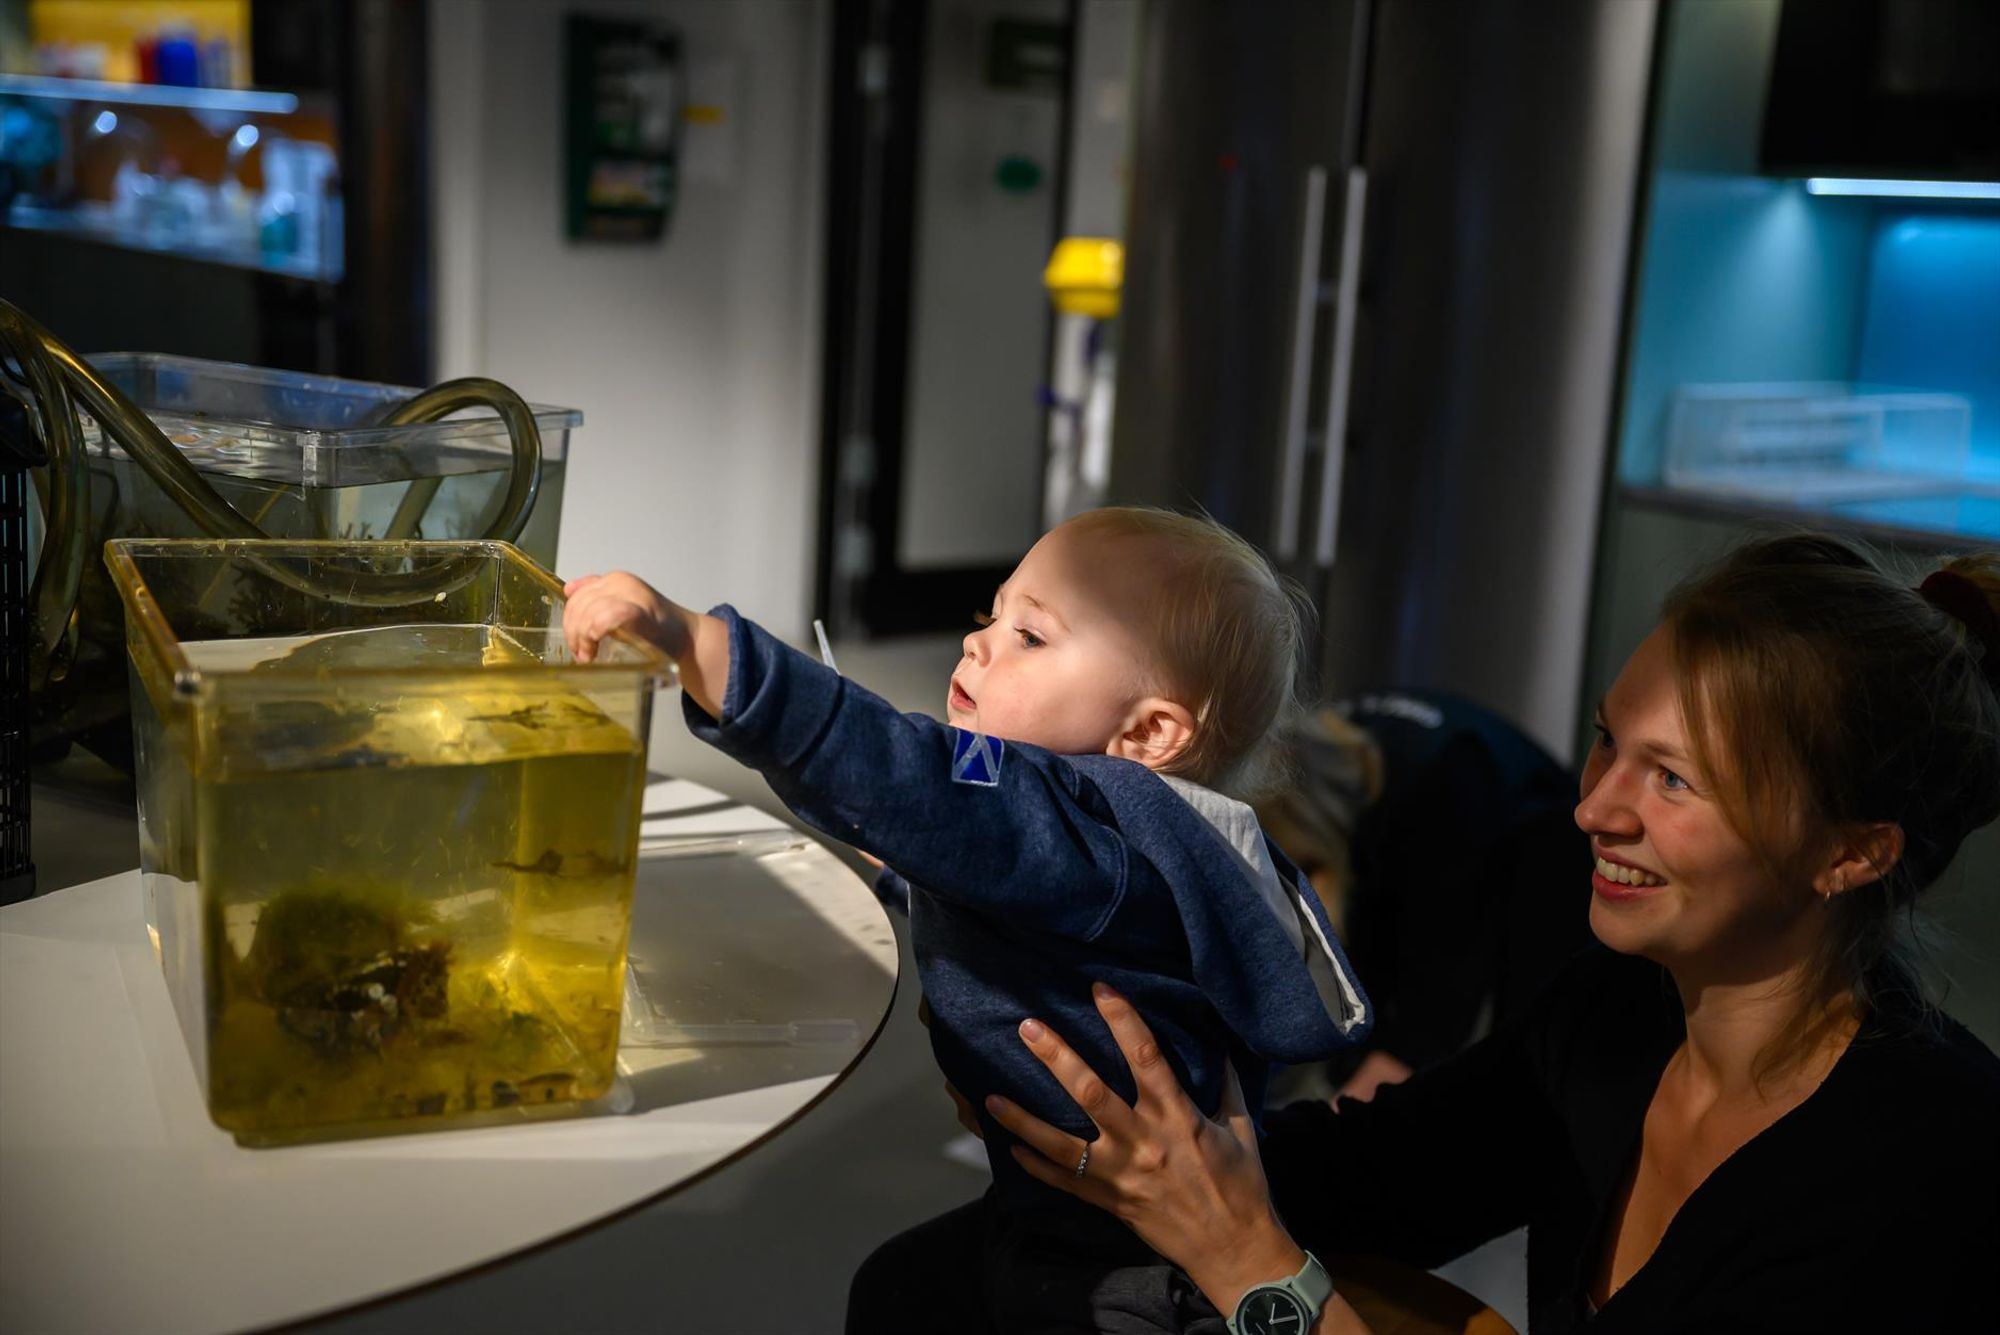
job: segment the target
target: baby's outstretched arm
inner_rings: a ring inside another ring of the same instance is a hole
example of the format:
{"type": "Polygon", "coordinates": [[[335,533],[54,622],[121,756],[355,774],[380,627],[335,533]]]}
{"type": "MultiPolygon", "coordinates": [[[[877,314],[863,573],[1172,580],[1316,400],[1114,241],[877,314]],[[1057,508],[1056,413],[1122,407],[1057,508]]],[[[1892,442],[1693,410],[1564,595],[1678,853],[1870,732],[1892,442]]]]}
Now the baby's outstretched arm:
{"type": "Polygon", "coordinates": [[[571,652],[579,662],[591,662],[602,639],[618,630],[629,630],[657,646],[677,663],[682,687],[694,701],[711,714],[718,714],[731,667],[728,629],[719,619],[679,606],[635,576],[621,571],[606,575],[588,575],[567,583],[563,627],[571,652]]]}

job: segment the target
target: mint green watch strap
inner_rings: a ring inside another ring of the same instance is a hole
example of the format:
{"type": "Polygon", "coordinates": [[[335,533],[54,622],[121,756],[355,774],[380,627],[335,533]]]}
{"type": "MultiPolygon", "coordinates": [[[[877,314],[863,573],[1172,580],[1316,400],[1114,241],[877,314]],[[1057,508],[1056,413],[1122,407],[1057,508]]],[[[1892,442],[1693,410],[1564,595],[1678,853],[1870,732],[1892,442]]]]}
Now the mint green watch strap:
{"type": "Polygon", "coordinates": [[[1309,1308],[1310,1318],[1315,1319],[1334,1292],[1334,1286],[1329,1273],[1314,1255],[1307,1250],[1305,1265],[1285,1283],[1309,1308]]]}
{"type": "Polygon", "coordinates": [[[1288,1293],[1307,1309],[1306,1321],[1308,1329],[1334,1292],[1334,1286],[1329,1273],[1314,1255],[1307,1250],[1304,1264],[1297,1273],[1282,1280],[1256,1286],[1246,1292],[1239,1301],[1236,1312],[1227,1318],[1226,1325],[1230,1335],[1241,1335],[1236,1321],[1252,1297],[1262,1290],[1281,1289],[1288,1293]]]}

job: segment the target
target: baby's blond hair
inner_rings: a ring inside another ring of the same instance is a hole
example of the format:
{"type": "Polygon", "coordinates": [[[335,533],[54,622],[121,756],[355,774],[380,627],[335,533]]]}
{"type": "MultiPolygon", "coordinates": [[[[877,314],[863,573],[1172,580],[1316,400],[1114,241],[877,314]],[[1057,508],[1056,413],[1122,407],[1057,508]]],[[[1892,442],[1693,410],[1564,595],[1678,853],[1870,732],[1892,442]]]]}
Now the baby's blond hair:
{"type": "Polygon", "coordinates": [[[1068,524],[1081,535],[1150,540],[1158,567],[1158,592],[1143,628],[1153,656],[1147,667],[1162,693],[1188,708],[1196,720],[1190,744],[1161,771],[1245,798],[1258,796],[1283,779],[1279,733],[1293,715],[1307,613],[1303,594],[1276,573],[1256,547],[1210,518],[1145,507],[1105,507],[1076,516],[1068,524]]]}

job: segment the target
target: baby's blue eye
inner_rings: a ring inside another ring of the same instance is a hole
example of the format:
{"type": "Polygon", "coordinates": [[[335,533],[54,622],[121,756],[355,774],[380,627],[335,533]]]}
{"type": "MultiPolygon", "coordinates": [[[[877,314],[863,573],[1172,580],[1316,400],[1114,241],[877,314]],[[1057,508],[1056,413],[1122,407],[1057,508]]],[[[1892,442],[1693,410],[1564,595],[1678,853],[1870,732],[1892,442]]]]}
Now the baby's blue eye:
{"type": "Polygon", "coordinates": [[[1017,632],[1021,637],[1023,646],[1030,649],[1043,646],[1044,641],[1030,630],[1017,627],[1017,632]]]}
{"type": "Polygon", "coordinates": [[[1663,784],[1669,791],[1690,791],[1690,786],[1681,776],[1669,769],[1662,768],[1660,772],[1662,776],[1663,784]]]}

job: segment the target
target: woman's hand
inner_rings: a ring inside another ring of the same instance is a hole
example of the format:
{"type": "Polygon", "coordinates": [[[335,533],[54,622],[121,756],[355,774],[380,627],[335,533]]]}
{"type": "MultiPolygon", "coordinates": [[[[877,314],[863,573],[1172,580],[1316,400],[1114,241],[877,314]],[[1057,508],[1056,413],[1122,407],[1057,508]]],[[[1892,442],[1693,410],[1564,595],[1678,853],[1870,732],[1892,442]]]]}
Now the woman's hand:
{"type": "Polygon", "coordinates": [[[987,1110],[1023,1143],[1010,1151],[1028,1173],[1045,1183],[1105,1209],[1126,1222],[1151,1247],[1183,1268],[1221,1312],[1230,1313],[1247,1288],[1295,1273],[1305,1258],[1276,1217],[1258,1154],[1254,1129],[1233,1070],[1229,1071],[1219,1121],[1204,1117],[1183,1092],[1151,1033],[1130,1004],[1101,983],[1093,989],[1096,1004],[1125,1057],[1137,1085],[1137,1102],[1129,1107],[1058,1037],[1033,1018],[1020,1025],[1021,1038],[1098,1128],[1083,1175],[1075,1173],[1086,1144],[997,1096],[987,1099],[987,1110]]]}

